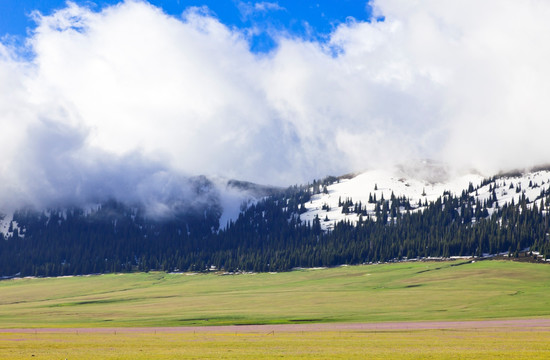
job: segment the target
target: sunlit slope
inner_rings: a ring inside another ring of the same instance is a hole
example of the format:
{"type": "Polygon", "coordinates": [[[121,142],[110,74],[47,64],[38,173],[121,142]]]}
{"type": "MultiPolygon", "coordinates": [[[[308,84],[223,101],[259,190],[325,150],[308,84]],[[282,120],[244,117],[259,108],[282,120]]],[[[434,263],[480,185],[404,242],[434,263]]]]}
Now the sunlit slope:
{"type": "MultiPolygon", "coordinates": [[[[367,214],[372,217],[375,213],[375,206],[376,200],[384,199],[389,200],[393,197],[408,199],[412,207],[411,211],[421,211],[425,209],[427,204],[435,201],[446,194],[451,194],[458,197],[464,193],[482,204],[489,199],[495,199],[495,208],[489,207],[489,214],[493,213],[497,206],[518,204],[524,195],[529,208],[535,204],[540,208],[541,200],[550,189],[550,171],[544,170],[497,176],[487,179],[477,174],[470,174],[449,178],[445,175],[436,176],[437,171],[445,172],[442,168],[431,168],[427,166],[421,169],[426,172],[435,171],[436,175],[422,174],[431,180],[422,179],[417,176],[404,174],[395,171],[373,170],[348,178],[343,178],[329,185],[321,192],[315,195],[305,205],[307,211],[301,215],[301,220],[310,221],[317,217],[322,220],[321,225],[323,229],[332,229],[337,222],[345,220],[355,224],[360,216],[352,211],[346,213],[342,212],[342,203],[349,199],[365,208],[367,214]]],[[[406,209],[400,208],[401,213],[406,209]]]]}
{"type": "Polygon", "coordinates": [[[145,326],[164,326],[322,322],[366,322],[541,317],[550,317],[550,265],[492,261],[469,263],[457,261],[453,262],[406,263],[344,267],[329,269],[306,270],[275,274],[265,273],[221,276],[216,274],[196,275],[159,273],[115,274],[84,277],[4,280],[0,282],[0,327],[145,326]]]}

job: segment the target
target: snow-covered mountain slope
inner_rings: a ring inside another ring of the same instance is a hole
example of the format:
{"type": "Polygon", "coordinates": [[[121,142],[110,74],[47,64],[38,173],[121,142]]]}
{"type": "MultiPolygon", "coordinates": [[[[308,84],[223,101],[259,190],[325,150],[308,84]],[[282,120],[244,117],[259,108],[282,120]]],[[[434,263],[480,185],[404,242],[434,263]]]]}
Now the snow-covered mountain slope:
{"type": "MultiPolygon", "coordinates": [[[[531,206],[535,203],[540,206],[541,190],[550,191],[550,171],[546,170],[531,172],[523,174],[512,174],[497,176],[487,179],[478,174],[469,174],[450,179],[441,176],[434,182],[434,178],[427,180],[425,176],[408,176],[399,171],[381,170],[374,170],[365,172],[351,178],[342,178],[329,185],[320,193],[312,196],[311,201],[305,204],[307,211],[299,216],[302,220],[311,221],[317,217],[321,220],[321,227],[325,230],[333,228],[335,223],[345,220],[355,223],[359,220],[360,215],[352,211],[345,213],[343,209],[348,199],[353,203],[353,207],[358,206],[366,209],[366,213],[370,216],[374,215],[376,201],[383,199],[390,200],[392,196],[409,200],[411,207],[410,211],[420,211],[429,203],[446,194],[459,196],[465,191],[471,196],[482,203],[487,200],[496,198],[495,206],[513,202],[517,204],[524,194],[531,206]]],[[[400,211],[406,211],[402,206],[400,211]]]]}
{"type": "MultiPolygon", "coordinates": [[[[460,196],[464,193],[482,204],[490,200],[493,204],[486,207],[490,215],[497,206],[513,203],[517,204],[524,195],[528,204],[540,206],[543,198],[542,194],[550,195],[550,170],[544,170],[513,174],[501,175],[488,179],[478,174],[469,174],[458,176],[450,176],[441,165],[427,164],[414,164],[406,168],[402,166],[389,170],[371,170],[358,175],[341,177],[324,186],[318,184],[310,188],[314,195],[302,205],[306,208],[300,212],[300,220],[312,222],[318,216],[322,230],[331,230],[339,221],[346,220],[355,225],[361,216],[375,218],[376,207],[381,205],[381,200],[399,199],[399,211],[422,211],[427,205],[448,194],[460,196]]],[[[283,189],[221,178],[209,179],[202,177],[193,182],[196,188],[193,193],[197,195],[186,199],[170,198],[164,199],[173,212],[189,216],[194,211],[201,214],[197,219],[217,218],[219,226],[214,226],[212,231],[223,229],[231,221],[235,221],[246,203],[253,204],[261,198],[283,192],[283,189]]],[[[14,216],[14,212],[5,212],[0,217],[0,233],[7,237],[12,237],[15,231],[20,238],[25,235],[25,225],[20,226],[14,216]]],[[[99,213],[102,208],[100,204],[82,206],[83,215],[90,216],[99,213]]],[[[138,207],[119,208],[131,213],[132,220],[137,216],[138,207]]],[[[56,212],[61,214],[60,221],[66,218],[67,209],[57,209],[56,212]]],[[[44,209],[45,225],[49,222],[50,211],[44,209]]]]}

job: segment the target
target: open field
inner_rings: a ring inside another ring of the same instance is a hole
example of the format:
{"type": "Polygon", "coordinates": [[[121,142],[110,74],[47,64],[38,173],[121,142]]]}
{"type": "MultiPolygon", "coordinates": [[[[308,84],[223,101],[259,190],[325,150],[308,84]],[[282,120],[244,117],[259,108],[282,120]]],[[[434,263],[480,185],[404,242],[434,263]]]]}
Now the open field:
{"type": "Polygon", "coordinates": [[[361,324],[338,325],[325,323],[319,331],[306,331],[314,325],[274,325],[245,327],[244,332],[238,326],[233,333],[229,328],[201,327],[190,332],[191,328],[155,329],[150,328],[96,329],[83,329],[31,330],[5,330],[0,332],[0,358],[7,359],[196,359],[270,359],[274,358],[313,359],[486,359],[504,358],[525,359],[546,359],[550,357],[550,320],[541,320],[506,323],[493,322],[453,323],[438,323],[421,330],[411,330],[418,325],[427,325],[423,323],[392,324],[388,329],[382,324],[378,325],[366,324],[361,331],[361,324]]]}
{"type": "Polygon", "coordinates": [[[36,279],[17,279],[0,281],[0,328],[57,327],[127,327],[251,324],[346,322],[385,322],[550,317],[550,265],[495,261],[468,263],[459,262],[425,262],[359,266],[297,271],[275,274],[268,273],[220,276],[215,274],[200,274],[196,275],[155,273],[117,274],[82,277],[36,279]]]}
{"type": "Polygon", "coordinates": [[[241,275],[141,273],[42,279],[17,279],[0,281],[0,358],[8,359],[266,359],[283,357],[297,359],[493,359],[497,358],[550,359],[550,265],[492,261],[473,262],[448,262],[406,263],[305,270],[276,274],[247,274],[241,275]]]}

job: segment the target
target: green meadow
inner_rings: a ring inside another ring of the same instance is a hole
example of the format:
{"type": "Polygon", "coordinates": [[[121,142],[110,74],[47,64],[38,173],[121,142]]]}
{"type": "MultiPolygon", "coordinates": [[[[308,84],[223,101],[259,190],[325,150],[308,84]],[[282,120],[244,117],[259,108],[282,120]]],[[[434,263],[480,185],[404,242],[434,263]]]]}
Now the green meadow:
{"type": "Polygon", "coordinates": [[[505,261],[484,261],[474,262],[456,261],[452,262],[426,262],[355,266],[286,272],[231,275],[210,274],[171,274],[159,272],[86,276],[61,278],[15,279],[0,281],[0,328],[59,327],[125,327],[297,323],[326,322],[381,322],[437,320],[461,320],[550,317],[550,265],[505,261]]]}

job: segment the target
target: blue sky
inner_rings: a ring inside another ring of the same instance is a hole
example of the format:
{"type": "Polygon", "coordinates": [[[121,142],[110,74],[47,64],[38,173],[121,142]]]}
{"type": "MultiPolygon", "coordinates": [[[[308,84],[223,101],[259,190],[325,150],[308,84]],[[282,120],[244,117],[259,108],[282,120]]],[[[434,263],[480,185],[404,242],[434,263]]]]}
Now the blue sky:
{"type": "MultiPolygon", "coordinates": [[[[205,6],[224,24],[242,29],[249,29],[254,28],[259,31],[251,37],[251,51],[256,52],[263,52],[271,50],[275,45],[272,34],[282,32],[305,38],[323,41],[326,36],[332,32],[338,24],[348,21],[352,18],[358,21],[364,21],[370,19],[370,8],[365,0],[321,0],[315,1],[303,0],[259,1],[243,0],[151,0],[150,3],[161,8],[168,14],[178,17],[189,7],[193,6],[198,7],[205,6]]],[[[0,5],[0,36],[9,35],[17,41],[24,40],[28,30],[33,28],[35,24],[29,14],[36,10],[48,16],[55,10],[65,6],[66,0],[1,0],[0,5]]],[[[90,1],[74,0],[78,5],[86,5],[95,10],[99,10],[105,6],[118,3],[118,0],[102,0],[90,1]]]]}

